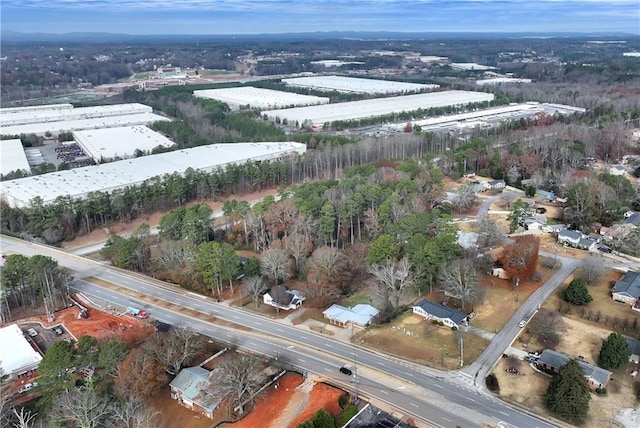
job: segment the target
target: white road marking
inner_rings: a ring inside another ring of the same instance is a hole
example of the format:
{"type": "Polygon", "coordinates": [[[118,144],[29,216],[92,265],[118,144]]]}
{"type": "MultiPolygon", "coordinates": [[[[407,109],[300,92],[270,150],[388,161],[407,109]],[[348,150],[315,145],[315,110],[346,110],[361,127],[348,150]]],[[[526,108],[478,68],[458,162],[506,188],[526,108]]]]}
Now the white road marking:
{"type": "Polygon", "coordinates": [[[420,407],[416,404],[411,402],[409,404],[417,408],[418,408],[420,407]]]}
{"type": "Polygon", "coordinates": [[[453,422],[453,421],[445,417],[442,417],[442,419],[448,421],[449,422],[453,422]]]}
{"type": "Polygon", "coordinates": [[[501,411],[498,412],[508,417],[510,415],[508,413],[501,411]]]}
{"type": "Polygon", "coordinates": [[[410,373],[406,373],[407,377],[408,376],[414,377],[414,375],[410,373]]]}
{"type": "Polygon", "coordinates": [[[307,362],[306,361],[306,360],[299,358],[298,359],[299,361],[303,363],[307,362]]]}
{"type": "Polygon", "coordinates": [[[386,391],[382,390],[379,391],[387,395],[390,394],[386,391]]]}
{"type": "Polygon", "coordinates": [[[436,383],[434,383],[431,385],[439,388],[442,389],[443,387],[443,386],[436,383]]]}

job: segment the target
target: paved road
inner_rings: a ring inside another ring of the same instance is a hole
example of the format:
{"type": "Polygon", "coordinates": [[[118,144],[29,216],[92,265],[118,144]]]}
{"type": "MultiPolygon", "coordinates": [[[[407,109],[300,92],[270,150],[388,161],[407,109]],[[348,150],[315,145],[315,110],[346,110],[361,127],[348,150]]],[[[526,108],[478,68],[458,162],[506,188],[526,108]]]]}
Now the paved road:
{"type": "MultiPolygon", "coordinates": [[[[144,296],[159,298],[181,306],[195,309],[251,328],[265,339],[265,346],[272,344],[270,348],[262,352],[273,356],[276,351],[291,355],[276,344],[282,340],[295,348],[304,347],[303,354],[310,360],[293,355],[302,369],[323,373],[326,367],[336,371],[339,366],[355,359],[363,369],[360,373],[362,386],[372,387],[366,391],[371,398],[389,403],[418,420],[429,421],[431,425],[471,427],[480,426],[483,422],[496,423],[500,422],[519,427],[549,427],[554,426],[535,417],[513,408],[489,395],[478,392],[473,384],[473,378],[466,372],[447,374],[372,352],[276,321],[213,302],[206,298],[137,274],[120,270],[57,249],[1,236],[0,241],[2,251],[28,255],[43,254],[57,259],[59,264],[75,271],[76,287],[110,301],[130,298],[108,295],[106,290],[80,280],[92,276],[138,291],[144,296]],[[393,388],[394,393],[389,392],[390,382],[386,376],[392,376],[395,380],[404,382],[404,389],[393,388]],[[310,361],[325,361],[329,366],[318,367],[310,361]]],[[[178,312],[163,312],[161,316],[164,321],[174,324],[186,323],[195,327],[213,329],[215,325],[203,323],[194,319],[187,320],[178,312]]],[[[238,345],[249,346],[250,334],[237,335],[238,345]]],[[[150,305],[150,311],[154,317],[161,313],[159,309],[150,305]]]]}

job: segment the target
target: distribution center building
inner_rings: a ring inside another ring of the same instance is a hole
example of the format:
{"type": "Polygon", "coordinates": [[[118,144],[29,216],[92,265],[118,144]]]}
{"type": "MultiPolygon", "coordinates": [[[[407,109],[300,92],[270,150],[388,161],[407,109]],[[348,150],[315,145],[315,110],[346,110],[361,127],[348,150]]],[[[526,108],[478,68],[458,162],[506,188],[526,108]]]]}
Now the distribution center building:
{"type": "Polygon", "coordinates": [[[322,91],[334,91],[346,93],[379,94],[391,94],[416,93],[439,88],[439,85],[431,84],[420,84],[404,82],[374,79],[359,78],[329,75],[331,76],[317,76],[283,79],[281,80],[288,86],[312,89],[322,91]]]}
{"type": "Polygon", "coordinates": [[[73,133],[74,139],[83,151],[97,163],[100,163],[117,159],[124,159],[133,157],[136,150],[140,150],[145,154],[149,154],[156,146],[169,147],[174,146],[173,142],[161,134],[152,130],[145,126],[132,126],[128,127],[118,127],[79,131],[73,133]]]}
{"type": "Polygon", "coordinates": [[[306,144],[294,142],[268,142],[266,143],[240,143],[214,144],[125,160],[6,181],[4,181],[0,192],[2,200],[12,207],[29,207],[33,198],[40,196],[45,205],[53,203],[58,196],[68,196],[74,199],[82,199],[92,192],[112,192],[140,184],[155,177],[176,173],[182,174],[189,168],[205,172],[212,172],[232,164],[241,164],[251,161],[272,161],[285,159],[306,153],[306,144]]]}
{"type": "Polygon", "coordinates": [[[269,109],[285,108],[296,106],[303,106],[325,104],[329,103],[329,98],[304,95],[288,92],[252,87],[235,87],[231,88],[200,90],[193,91],[194,96],[201,98],[214,99],[228,104],[230,108],[235,109],[246,108],[269,109]]]}
{"type": "Polygon", "coordinates": [[[7,136],[25,134],[43,135],[48,132],[56,135],[62,132],[87,129],[95,129],[108,127],[150,124],[157,121],[168,121],[169,119],[153,113],[151,107],[142,104],[135,103],[129,104],[110,105],[78,108],[66,108],[67,104],[57,105],[52,109],[45,109],[38,106],[20,108],[0,109],[0,134],[7,136]]]}
{"type": "Polygon", "coordinates": [[[366,100],[296,108],[265,111],[261,112],[271,120],[287,120],[289,124],[297,123],[302,126],[319,127],[328,122],[355,120],[421,109],[425,110],[436,107],[453,106],[459,106],[471,103],[487,102],[494,100],[494,95],[489,93],[456,90],[385,98],[379,98],[366,100]]]}
{"type": "Polygon", "coordinates": [[[26,155],[20,139],[13,139],[9,140],[0,140],[0,174],[4,175],[18,170],[22,170],[30,174],[31,169],[26,155]]]}

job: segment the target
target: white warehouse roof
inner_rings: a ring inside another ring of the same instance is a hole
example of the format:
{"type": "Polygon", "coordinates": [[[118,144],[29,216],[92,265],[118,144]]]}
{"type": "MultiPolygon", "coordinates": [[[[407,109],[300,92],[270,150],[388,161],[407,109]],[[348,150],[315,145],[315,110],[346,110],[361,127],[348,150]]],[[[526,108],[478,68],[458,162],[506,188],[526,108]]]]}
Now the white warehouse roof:
{"type": "Polygon", "coordinates": [[[2,182],[1,198],[13,207],[28,207],[33,197],[40,196],[45,204],[52,203],[57,197],[68,195],[75,199],[81,199],[91,192],[111,192],[144,182],[155,177],[175,173],[182,174],[189,168],[206,172],[216,171],[219,167],[223,169],[230,164],[241,164],[251,160],[260,161],[268,161],[306,152],[306,144],[292,142],[270,142],[266,143],[239,143],[215,144],[125,160],[18,179],[2,182]]]}
{"type": "Polygon", "coordinates": [[[152,113],[152,107],[137,103],[128,104],[106,105],[68,109],[64,108],[44,109],[31,109],[0,116],[0,126],[20,125],[45,122],[56,122],[63,121],[80,120],[113,116],[147,113],[152,113]]]}
{"type": "Polygon", "coordinates": [[[32,347],[20,329],[17,324],[12,324],[0,329],[0,356],[0,365],[3,369],[4,373],[12,377],[23,372],[36,368],[42,359],[42,356],[36,351],[32,347]]]}
{"type": "Polygon", "coordinates": [[[174,145],[173,142],[161,134],[152,130],[145,126],[132,126],[128,127],[118,127],[79,131],[73,133],[75,140],[85,153],[94,159],[95,162],[99,163],[117,158],[125,159],[133,157],[136,150],[137,149],[149,154],[156,146],[170,147],[174,145]]]}
{"type": "Polygon", "coordinates": [[[69,110],[74,108],[72,104],[52,104],[48,105],[41,105],[18,107],[0,108],[0,116],[3,116],[11,114],[24,114],[25,112],[34,111],[57,110],[69,110]]]}
{"type": "Polygon", "coordinates": [[[329,76],[318,76],[282,79],[282,81],[288,86],[307,88],[325,91],[334,91],[352,93],[377,94],[410,93],[438,88],[440,85],[428,84],[419,84],[403,82],[338,76],[331,75],[329,76]]]}
{"type": "Polygon", "coordinates": [[[200,90],[193,91],[194,96],[201,98],[215,99],[228,104],[231,108],[236,109],[242,106],[248,106],[251,108],[266,109],[285,108],[293,106],[300,106],[326,104],[330,101],[328,97],[319,97],[261,88],[251,87],[235,87],[231,88],[200,90]]]}
{"type": "Polygon", "coordinates": [[[12,139],[10,140],[0,140],[0,174],[4,175],[17,170],[23,170],[30,174],[31,169],[20,139],[12,139]]]}
{"type": "Polygon", "coordinates": [[[488,85],[507,83],[532,83],[531,79],[521,78],[511,78],[505,77],[503,78],[496,78],[477,80],[476,83],[478,85],[485,85],[490,84],[488,85]]]}
{"type": "Polygon", "coordinates": [[[61,132],[65,132],[88,129],[95,129],[113,127],[118,127],[136,125],[144,125],[153,123],[159,121],[170,121],[166,117],[150,113],[140,113],[136,114],[130,114],[87,119],[69,120],[54,122],[47,122],[0,127],[0,135],[10,135],[8,136],[33,133],[37,135],[42,135],[49,131],[56,136],[61,132]]]}
{"type": "Polygon", "coordinates": [[[450,65],[454,70],[463,71],[478,71],[493,70],[497,69],[496,67],[488,66],[480,64],[474,63],[451,63],[450,65]]]}
{"type": "Polygon", "coordinates": [[[422,109],[426,110],[430,108],[457,105],[465,105],[471,103],[490,101],[494,100],[494,95],[489,93],[466,91],[445,91],[439,92],[373,99],[316,106],[266,111],[261,112],[274,121],[278,116],[281,120],[286,119],[289,124],[310,122],[312,126],[321,126],[325,123],[342,120],[352,120],[422,109]]]}

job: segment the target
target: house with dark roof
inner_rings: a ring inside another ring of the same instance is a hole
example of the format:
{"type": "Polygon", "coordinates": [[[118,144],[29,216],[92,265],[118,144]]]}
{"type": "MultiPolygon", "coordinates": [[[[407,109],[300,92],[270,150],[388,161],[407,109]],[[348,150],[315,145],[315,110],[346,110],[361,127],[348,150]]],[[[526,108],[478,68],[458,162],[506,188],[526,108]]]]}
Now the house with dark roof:
{"type": "Polygon", "coordinates": [[[635,363],[636,364],[640,364],[640,341],[627,337],[625,337],[630,353],[629,362],[635,363]]]}
{"type": "Polygon", "coordinates": [[[206,416],[213,419],[213,413],[220,403],[221,399],[208,390],[211,374],[213,373],[199,366],[182,369],[174,379],[170,382],[171,393],[171,397],[177,400],[181,405],[206,416]]]}
{"type": "Polygon", "coordinates": [[[459,311],[431,301],[426,299],[423,299],[417,303],[412,307],[413,313],[420,316],[426,320],[433,320],[441,322],[445,325],[458,328],[462,325],[468,324],[468,316],[465,314],[459,311]]]}
{"type": "Polygon", "coordinates": [[[333,304],[323,312],[324,318],[328,319],[330,323],[342,327],[346,327],[350,325],[357,327],[364,328],[368,327],[379,313],[379,310],[368,304],[358,304],[351,308],[348,308],[337,304],[333,304]]]}
{"type": "Polygon", "coordinates": [[[288,310],[295,309],[301,306],[305,299],[304,295],[300,291],[290,290],[283,285],[279,285],[272,288],[263,295],[263,302],[268,305],[281,309],[288,310]]]}
{"type": "Polygon", "coordinates": [[[586,250],[591,251],[595,251],[597,243],[595,240],[591,239],[587,236],[577,231],[569,230],[559,230],[557,237],[558,243],[571,246],[572,247],[586,250]]]}
{"type": "Polygon", "coordinates": [[[640,213],[633,213],[625,219],[624,223],[625,225],[640,226],[640,213]]]}
{"type": "Polygon", "coordinates": [[[490,180],[483,183],[484,187],[488,190],[503,190],[506,186],[506,184],[504,180],[490,180]]]}
{"type": "MultiPolygon", "coordinates": [[[[591,389],[605,388],[612,374],[612,372],[590,364],[584,361],[577,360],[578,364],[582,369],[588,384],[591,389]]],[[[569,356],[550,349],[545,349],[541,354],[538,361],[538,365],[544,369],[556,373],[572,359],[569,356]]]]}
{"type": "Polygon", "coordinates": [[[638,300],[640,297],[640,273],[635,271],[629,271],[614,284],[612,291],[612,300],[620,302],[630,304],[634,310],[640,310],[640,304],[638,300]]]}

